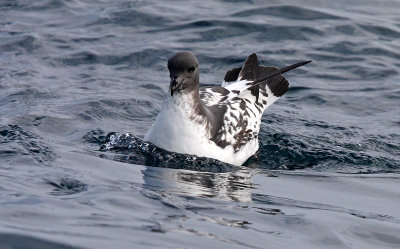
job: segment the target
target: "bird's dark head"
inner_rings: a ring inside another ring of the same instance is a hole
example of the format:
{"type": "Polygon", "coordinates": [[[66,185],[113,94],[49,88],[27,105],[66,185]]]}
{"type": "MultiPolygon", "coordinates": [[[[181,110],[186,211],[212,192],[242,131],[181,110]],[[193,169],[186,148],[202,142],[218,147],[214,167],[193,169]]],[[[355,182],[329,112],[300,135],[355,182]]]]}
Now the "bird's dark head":
{"type": "Polygon", "coordinates": [[[189,92],[194,90],[198,90],[199,84],[199,64],[197,59],[192,53],[188,52],[178,52],[168,60],[168,67],[170,74],[170,92],[172,97],[175,92],[189,92]]]}

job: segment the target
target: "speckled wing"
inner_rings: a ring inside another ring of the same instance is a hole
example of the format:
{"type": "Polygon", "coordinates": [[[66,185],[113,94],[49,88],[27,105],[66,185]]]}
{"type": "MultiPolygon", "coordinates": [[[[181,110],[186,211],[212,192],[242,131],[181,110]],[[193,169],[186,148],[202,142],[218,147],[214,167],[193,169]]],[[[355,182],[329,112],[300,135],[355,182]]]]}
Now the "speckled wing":
{"type": "Polygon", "coordinates": [[[257,139],[260,127],[261,119],[263,112],[273,103],[288,90],[289,83],[283,76],[279,75],[254,86],[253,81],[264,77],[279,68],[271,67],[259,66],[257,57],[254,53],[247,58],[242,68],[235,68],[227,72],[222,87],[207,87],[200,90],[201,99],[208,106],[214,106],[214,109],[225,110],[219,112],[222,116],[219,128],[215,129],[215,134],[211,134],[211,140],[215,142],[220,147],[224,148],[229,145],[233,146],[235,152],[239,151],[242,147],[252,140],[257,139]]]}

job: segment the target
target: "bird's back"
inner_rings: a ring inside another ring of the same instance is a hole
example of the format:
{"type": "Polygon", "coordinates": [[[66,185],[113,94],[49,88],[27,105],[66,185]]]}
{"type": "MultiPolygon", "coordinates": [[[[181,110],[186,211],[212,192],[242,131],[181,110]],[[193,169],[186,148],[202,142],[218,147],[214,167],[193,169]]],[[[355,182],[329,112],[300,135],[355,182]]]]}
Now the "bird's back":
{"type": "Polygon", "coordinates": [[[225,108],[221,119],[220,126],[216,128],[210,139],[220,147],[224,148],[228,146],[232,146],[235,153],[248,153],[250,158],[258,148],[258,136],[263,112],[273,103],[288,90],[288,82],[283,76],[279,75],[254,86],[253,82],[258,79],[262,78],[279,69],[275,67],[270,67],[260,66],[256,55],[252,54],[247,59],[242,68],[235,68],[227,72],[221,87],[206,87],[200,88],[200,95],[203,102],[210,108],[225,108]],[[256,144],[255,148],[247,148],[250,142],[256,144]],[[248,152],[242,150],[245,148],[248,152]]]}

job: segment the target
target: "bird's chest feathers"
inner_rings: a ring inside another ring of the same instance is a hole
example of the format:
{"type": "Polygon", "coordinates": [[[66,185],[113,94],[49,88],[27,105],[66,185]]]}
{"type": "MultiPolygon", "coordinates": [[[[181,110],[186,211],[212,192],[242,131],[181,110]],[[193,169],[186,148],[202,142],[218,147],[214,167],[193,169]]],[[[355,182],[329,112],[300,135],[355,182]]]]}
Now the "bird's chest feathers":
{"type": "Polygon", "coordinates": [[[208,122],[206,118],[200,114],[197,104],[190,95],[177,95],[179,96],[169,97],[164,101],[162,110],[157,118],[163,122],[156,122],[159,130],[162,130],[164,136],[168,137],[168,139],[173,140],[177,138],[183,143],[187,140],[197,141],[211,138],[210,137],[210,132],[208,128],[208,122]]]}

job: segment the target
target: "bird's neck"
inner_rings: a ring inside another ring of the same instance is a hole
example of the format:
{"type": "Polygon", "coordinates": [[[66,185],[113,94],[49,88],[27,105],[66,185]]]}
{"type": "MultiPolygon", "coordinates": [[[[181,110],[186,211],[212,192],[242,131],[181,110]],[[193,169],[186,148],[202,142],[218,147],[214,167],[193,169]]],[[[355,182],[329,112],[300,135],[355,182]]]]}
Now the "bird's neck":
{"type": "Polygon", "coordinates": [[[204,105],[200,98],[199,92],[197,88],[196,90],[188,92],[178,92],[173,94],[173,96],[168,96],[166,100],[169,105],[173,108],[180,109],[178,110],[183,111],[190,115],[195,114],[196,111],[201,109],[204,108],[204,105]]]}
{"type": "Polygon", "coordinates": [[[170,114],[175,115],[177,114],[176,118],[180,118],[185,120],[189,120],[201,125],[205,128],[205,136],[212,136],[215,134],[217,127],[213,127],[212,123],[216,123],[216,119],[215,115],[211,112],[209,107],[204,104],[200,97],[199,90],[184,93],[180,92],[171,96],[169,94],[164,103],[167,112],[173,111],[170,114]]]}
{"type": "Polygon", "coordinates": [[[184,119],[188,120],[208,126],[210,122],[210,113],[207,107],[203,102],[200,97],[199,90],[187,92],[178,92],[172,96],[168,96],[164,104],[166,105],[167,109],[171,110],[175,113],[180,117],[184,119]]]}

